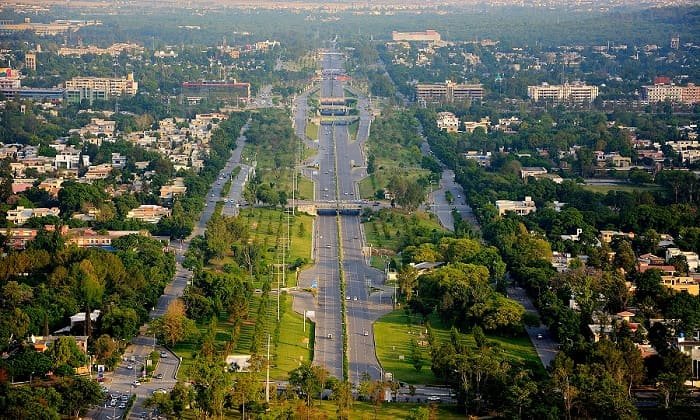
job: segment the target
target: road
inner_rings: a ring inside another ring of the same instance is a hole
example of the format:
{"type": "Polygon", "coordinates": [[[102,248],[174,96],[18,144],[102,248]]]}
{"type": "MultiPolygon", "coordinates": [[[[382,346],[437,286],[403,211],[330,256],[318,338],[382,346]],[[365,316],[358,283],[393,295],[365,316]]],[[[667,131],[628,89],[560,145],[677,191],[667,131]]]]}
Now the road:
{"type": "MultiPolygon", "coordinates": [[[[326,215],[321,214],[316,219],[314,234],[314,250],[315,266],[300,275],[300,286],[309,287],[316,281],[318,290],[314,305],[316,326],[316,338],[313,362],[325,366],[335,377],[342,378],[342,328],[341,299],[346,299],[349,371],[351,381],[357,384],[362,373],[366,372],[375,378],[381,377],[381,368],[376,359],[372,323],[382,314],[391,309],[391,295],[383,292],[384,302],[380,304],[381,293],[372,294],[373,288],[382,285],[384,274],[366,265],[362,254],[363,236],[359,216],[343,215],[338,218],[334,214],[326,215]],[[346,284],[346,296],[340,296],[339,260],[341,260],[346,284]],[[340,226],[341,249],[337,247],[338,226],[340,226]]],[[[315,199],[320,202],[351,201],[359,199],[358,183],[366,174],[363,146],[369,134],[371,118],[367,99],[358,94],[358,107],[361,112],[357,138],[351,140],[347,126],[330,123],[322,124],[319,130],[318,153],[311,163],[317,170],[304,171],[315,183],[315,199]]],[[[295,102],[295,129],[298,136],[305,139],[305,127],[307,115],[306,94],[302,94],[295,102]]],[[[345,85],[329,75],[321,81],[319,96],[323,98],[344,96],[345,85]]],[[[343,57],[338,54],[325,54],[321,64],[324,70],[343,69],[343,57]]],[[[310,305],[309,299],[295,299],[295,310],[302,312],[310,305]]]]}
{"type": "MultiPolygon", "coordinates": [[[[531,340],[542,363],[545,368],[549,367],[558,352],[559,344],[550,334],[546,326],[541,325],[534,327],[526,327],[526,330],[531,340]]],[[[538,315],[536,308],[524,289],[520,287],[511,286],[507,288],[508,297],[519,302],[524,306],[526,311],[533,313],[538,315]]]]}
{"type": "MultiPolygon", "coordinates": [[[[170,391],[177,381],[177,374],[179,367],[179,361],[174,354],[164,348],[155,345],[154,337],[144,334],[146,328],[142,327],[141,334],[134,338],[126,350],[123,361],[113,372],[106,375],[104,386],[113,394],[126,395],[136,394],[136,398],[130,418],[135,419],[144,411],[143,403],[145,399],[152,395],[153,391],[162,388],[170,391]],[[131,385],[137,377],[147,357],[154,350],[164,353],[165,357],[160,359],[156,369],[154,375],[162,374],[163,378],[144,383],[137,387],[131,385]],[[132,369],[127,369],[131,365],[132,369]]],[[[196,236],[204,234],[208,222],[212,216],[215,208],[213,201],[208,201],[197,222],[190,237],[182,241],[170,241],[170,247],[175,251],[176,265],[176,271],[173,279],[165,288],[163,294],[159,297],[157,305],[151,310],[149,316],[153,319],[163,315],[170,302],[182,296],[187,285],[192,278],[193,273],[182,266],[184,255],[189,247],[190,239],[196,236]]],[[[243,134],[248,127],[247,123],[242,129],[235,148],[225,166],[209,192],[208,197],[215,197],[218,201],[224,184],[231,176],[232,169],[239,164],[245,138],[243,134]]],[[[90,411],[86,417],[101,420],[112,420],[116,416],[122,416],[124,411],[114,407],[107,407],[103,406],[90,411]]],[[[240,196],[232,198],[238,201],[240,196]]]]}

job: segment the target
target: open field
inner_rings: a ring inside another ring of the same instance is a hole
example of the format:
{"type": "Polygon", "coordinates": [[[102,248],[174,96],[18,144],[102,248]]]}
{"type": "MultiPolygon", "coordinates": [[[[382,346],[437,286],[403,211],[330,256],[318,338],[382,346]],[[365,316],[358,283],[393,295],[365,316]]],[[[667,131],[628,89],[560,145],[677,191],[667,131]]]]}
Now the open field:
{"type": "MultiPolygon", "coordinates": [[[[391,312],[379,319],[374,326],[374,331],[377,348],[376,352],[380,362],[385,371],[393,373],[395,379],[408,383],[419,384],[439,384],[430,368],[430,356],[425,335],[425,328],[422,324],[422,318],[418,316],[408,316],[403,309],[391,312]],[[411,341],[420,342],[419,348],[421,352],[423,363],[422,370],[418,371],[414,368],[411,358],[411,341]]],[[[501,348],[505,353],[510,363],[521,365],[525,368],[537,371],[542,369],[535,350],[525,333],[517,337],[504,337],[489,335],[488,339],[493,345],[501,348]]],[[[442,341],[449,340],[450,330],[435,316],[431,316],[430,323],[438,339],[442,341]]],[[[476,347],[472,334],[460,334],[460,338],[463,343],[471,347],[476,347]]]]}

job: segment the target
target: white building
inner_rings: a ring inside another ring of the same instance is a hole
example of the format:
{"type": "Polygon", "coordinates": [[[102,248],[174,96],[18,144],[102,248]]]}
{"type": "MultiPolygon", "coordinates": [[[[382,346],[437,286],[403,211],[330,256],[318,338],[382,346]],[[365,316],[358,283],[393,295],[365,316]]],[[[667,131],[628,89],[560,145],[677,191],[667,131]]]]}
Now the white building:
{"type": "Polygon", "coordinates": [[[460,123],[459,118],[455,116],[452,112],[441,112],[438,113],[436,122],[439,129],[445,131],[449,133],[454,133],[458,132],[460,123]]]}
{"type": "Polygon", "coordinates": [[[598,95],[598,87],[583,84],[579,82],[571,84],[566,83],[563,85],[551,85],[544,83],[538,86],[528,86],[528,96],[535,102],[544,101],[561,102],[590,103],[594,101],[598,95]]]}
{"type": "Polygon", "coordinates": [[[498,210],[499,215],[503,215],[509,211],[515,212],[518,216],[523,216],[536,211],[537,209],[535,203],[530,196],[526,196],[524,201],[500,200],[496,200],[496,206],[498,210]]]}
{"type": "Polygon", "coordinates": [[[671,247],[666,249],[666,262],[670,261],[672,257],[681,255],[685,257],[688,264],[689,270],[697,272],[700,264],[699,257],[697,253],[689,251],[682,251],[678,248],[671,247]]]}
{"type": "Polygon", "coordinates": [[[54,216],[58,217],[60,213],[60,209],[55,207],[51,208],[26,208],[22,206],[18,206],[15,210],[8,210],[6,220],[19,226],[25,224],[30,218],[37,217],[54,216]]]}

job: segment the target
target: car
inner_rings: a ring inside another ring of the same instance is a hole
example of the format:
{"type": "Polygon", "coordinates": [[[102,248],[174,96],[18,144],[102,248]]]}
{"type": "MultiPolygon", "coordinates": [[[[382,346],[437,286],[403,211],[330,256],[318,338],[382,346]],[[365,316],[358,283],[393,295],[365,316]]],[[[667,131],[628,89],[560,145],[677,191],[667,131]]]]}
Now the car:
{"type": "Polygon", "coordinates": [[[155,390],[151,393],[154,395],[159,394],[166,394],[168,392],[167,390],[163,388],[160,388],[155,390]]]}
{"type": "Polygon", "coordinates": [[[124,403],[120,403],[122,404],[119,404],[118,408],[120,409],[124,409],[126,408],[126,404],[124,403]]]}
{"type": "Polygon", "coordinates": [[[139,417],[139,418],[143,419],[147,419],[148,417],[148,413],[146,412],[142,412],[139,417]]]}
{"type": "Polygon", "coordinates": [[[158,374],[154,377],[157,379],[161,379],[163,378],[163,374],[161,373],[158,374]]]}
{"type": "Polygon", "coordinates": [[[163,351],[160,352],[160,357],[163,358],[167,358],[168,355],[167,352],[163,351]]]}
{"type": "Polygon", "coordinates": [[[139,380],[135,380],[132,382],[132,386],[137,387],[141,384],[139,380]]]}
{"type": "Polygon", "coordinates": [[[350,301],[349,300],[351,299],[350,296],[346,296],[346,300],[350,301]]]}
{"type": "Polygon", "coordinates": [[[327,243],[326,248],[330,249],[332,247],[330,246],[332,245],[328,244],[327,243]]]}
{"type": "Polygon", "coordinates": [[[349,195],[354,196],[354,192],[350,191],[352,192],[349,192],[349,195]]]}
{"type": "Polygon", "coordinates": [[[373,206],[375,206],[375,207],[380,205],[380,203],[379,202],[375,202],[374,204],[373,202],[373,206]]]}
{"type": "Polygon", "coordinates": [[[432,395],[428,397],[427,400],[433,402],[439,402],[441,401],[441,397],[440,396],[432,395]]]}
{"type": "Polygon", "coordinates": [[[117,405],[117,401],[116,399],[112,399],[109,404],[111,408],[112,407],[115,407],[117,405]]]}
{"type": "Polygon", "coordinates": [[[355,237],[354,235],[354,239],[356,240],[360,238],[356,235],[355,237]]]}
{"type": "Polygon", "coordinates": [[[128,401],[129,397],[129,396],[125,394],[120,397],[120,400],[125,402],[128,401]]]}
{"type": "Polygon", "coordinates": [[[358,300],[357,296],[354,296],[353,299],[353,301],[357,301],[358,300]]]}
{"type": "Polygon", "coordinates": [[[543,334],[539,333],[538,333],[536,337],[538,338],[536,339],[543,339],[543,334]]]}
{"type": "Polygon", "coordinates": [[[333,334],[329,333],[328,335],[327,333],[327,337],[328,339],[332,339],[333,338],[333,334]]]}
{"type": "Polygon", "coordinates": [[[129,370],[133,370],[133,366],[134,365],[130,364],[128,366],[127,364],[127,369],[129,370]]]}
{"type": "Polygon", "coordinates": [[[364,336],[368,336],[369,335],[367,330],[364,330],[363,333],[364,336]]]}
{"type": "Polygon", "coordinates": [[[348,193],[349,192],[344,192],[344,196],[345,194],[347,197],[348,193]]]}

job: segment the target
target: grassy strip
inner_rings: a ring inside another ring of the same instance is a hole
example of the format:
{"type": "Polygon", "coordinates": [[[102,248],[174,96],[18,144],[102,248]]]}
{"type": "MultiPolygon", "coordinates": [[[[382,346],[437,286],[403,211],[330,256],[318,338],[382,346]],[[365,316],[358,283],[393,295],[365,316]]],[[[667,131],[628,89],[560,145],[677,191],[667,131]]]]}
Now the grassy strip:
{"type": "Polygon", "coordinates": [[[345,297],[346,293],[346,285],[343,267],[342,266],[343,260],[341,227],[340,216],[336,216],[338,243],[339,272],[340,288],[341,316],[343,364],[343,379],[348,381],[349,377],[348,339],[347,332],[347,320],[346,301],[345,297]]]}
{"type": "Polygon", "coordinates": [[[359,128],[359,120],[355,120],[348,126],[349,136],[349,137],[351,141],[355,141],[357,138],[357,136],[359,128]]]}
{"type": "Polygon", "coordinates": [[[318,140],[319,130],[319,126],[316,124],[309,121],[307,121],[305,131],[306,136],[310,139],[316,141],[314,140],[318,140]]]}
{"type": "MultiPolygon", "coordinates": [[[[404,310],[395,310],[379,319],[374,325],[374,330],[377,349],[377,356],[385,371],[393,373],[395,379],[412,384],[440,384],[430,369],[430,349],[427,343],[426,328],[422,323],[422,318],[415,315],[408,316],[404,310]],[[420,370],[416,370],[412,356],[412,343],[416,343],[423,363],[420,370]]],[[[487,337],[492,346],[500,348],[504,352],[509,363],[521,366],[526,369],[542,373],[543,369],[535,350],[527,335],[523,333],[514,337],[506,337],[491,335],[487,337]]],[[[450,328],[444,324],[436,315],[430,315],[429,320],[438,341],[450,341],[450,328]]],[[[472,335],[459,333],[460,341],[471,348],[476,348],[476,344],[472,335]]]]}

